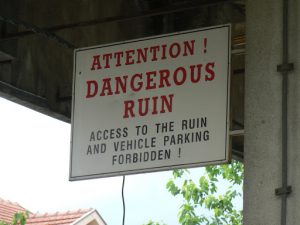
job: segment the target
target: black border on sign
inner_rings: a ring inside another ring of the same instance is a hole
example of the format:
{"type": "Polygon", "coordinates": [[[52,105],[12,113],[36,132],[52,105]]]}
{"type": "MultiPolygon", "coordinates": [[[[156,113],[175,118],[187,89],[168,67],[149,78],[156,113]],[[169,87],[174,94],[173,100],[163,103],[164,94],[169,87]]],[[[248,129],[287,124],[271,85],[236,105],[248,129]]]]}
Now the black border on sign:
{"type": "Polygon", "coordinates": [[[124,41],[120,42],[82,48],[74,50],[73,80],[72,101],[71,131],[71,146],[70,161],[69,180],[71,181],[84,180],[98,178],[111,177],[116,176],[137,174],[151,172],[156,172],[182,168],[190,168],[211,165],[222,164],[230,162],[231,158],[229,147],[229,112],[230,90],[230,77],[231,73],[230,69],[231,59],[231,24],[226,24],[217,26],[202,28],[185,31],[166,34],[137,39],[124,41]],[[76,74],[76,65],[77,53],[82,51],[89,50],[106,47],[121,45],[131,43],[156,39],[184,34],[194,33],[200,31],[212,30],[219,28],[228,28],[228,46],[227,81],[227,93],[226,106],[225,137],[225,151],[224,158],[216,160],[183,164],[177,164],[165,166],[161,166],[141,169],[137,169],[117,171],[111,172],[90,174],[88,175],[72,176],[72,167],[73,131],[75,104],[75,96],[76,74]]]}

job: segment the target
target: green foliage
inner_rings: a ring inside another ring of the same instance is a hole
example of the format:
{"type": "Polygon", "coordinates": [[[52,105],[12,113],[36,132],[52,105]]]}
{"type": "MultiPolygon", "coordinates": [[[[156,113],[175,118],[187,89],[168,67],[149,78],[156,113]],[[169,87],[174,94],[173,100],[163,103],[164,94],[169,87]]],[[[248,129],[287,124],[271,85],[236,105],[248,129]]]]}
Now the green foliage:
{"type": "MultiPolygon", "coordinates": [[[[173,177],[167,182],[166,187],[169,192],[174,196],[183,198],[183,203],[180,208],[178,215],[180,224],[185,225],[242,225],[243,216],[241,210],[234,209],[233,200],[242,194],[238,192],[235,187],[243,185],[244,173],[244,169],[243,164],[237,161],[234,161],[230,164],[226,164],[218,166],[210,166],[205,168],[205,173],[200,177],[198,181],[193,181],[190,177],[189,170],[173,170],[173,177]],[[228,190],[223,194],[218,188],[219,185],[228,186],[228,190]],[[221,177],[223,179],[222,183],[218,182],[221,177]]],[[[150,221],[147,225],[159,225],[161,224],[150,221]]]]}
{"type": "Polygon", "coordinates": [[[173,177],[168,182],[166,186],[169,192],[174,196],[181,196],[184,201],[179,211],[179,222],[183,225],[222,225],[226,224],[235,225],[242,225],[242,211],[234,209],[233,200],[237,197],[242,195],[234,189],[234,185],[243,185],[243,164],[237,161],[233,161],[232,163],[219,166],[210,166],[205,168],[205,174],[201,176],[197,182],[195,182],[191,179],[189,179],[189,172],[186,170],[173,170],[173,177]],[[224,193],[219,193],[217,183],[221,177],[229,183],[229,189],[224,193]]]}
{"type": "Polygon", "coordinates": [[[167,225],[165,223],[161,224],[157,222],[153,222],[151,219],[147,224],[142,224],[145,225],[167,225]]]}
{"type": "Polygon", "coordinates": [[[0,220],[0,225],[9,225],[9,224],[5,222],[0,220]]]}
{"type": "Polygon", "coordinates": [[[25,225],[27,220],[29,216],[29,212],[18,212],[16,213],[15,213],[11,223],[3,222],[5,221],[0,221],[0,225],[25,225]]]}

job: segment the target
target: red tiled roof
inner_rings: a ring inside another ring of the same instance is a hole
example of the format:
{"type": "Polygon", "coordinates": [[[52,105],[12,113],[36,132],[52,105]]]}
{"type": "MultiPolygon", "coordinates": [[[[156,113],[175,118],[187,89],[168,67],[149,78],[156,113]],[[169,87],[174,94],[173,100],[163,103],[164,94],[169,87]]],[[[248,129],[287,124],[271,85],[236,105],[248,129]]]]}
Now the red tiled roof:
{"type": "MultiPolygon", "coordinates": [[[[69,212],[61,213],[57,212],[52,214],[44,213],[46,214],[37,214],[39,213],[34,214],[30,213],[29,217],[26,224],[29,225],[69,225],[71,224],[89,212],[93,212],[93,209],[86,209],[88,210],[67,211],[69,212]]],[[[17,203],[13,203],[9,201],[4,200],[0,198],[0,220],[2,220],[8,223],[10,223],[15,213],[20,212],[24,212],[28,211],[17,203]]]]}
{"type": "Polygon", "coordinates": [[[48,213],[42,214],[32,214],[27,221],[27,225],[68,225],[74,222],[78,219],[80,218],[87,213],[93,210],[91,209],[87,209],[89,210],[83,210],[73,211],[71,212],[69,211],[65,213],[61,213],[47,214],[48,213]]]}
{"type": "Polygon", "coordinates": [[[16,212],[26,212],[26,209],[19,205],[19,204],[4,200],[0,198],[0,220],[2,220],[6,222],[11,222],[13,217],[16,212]]]}

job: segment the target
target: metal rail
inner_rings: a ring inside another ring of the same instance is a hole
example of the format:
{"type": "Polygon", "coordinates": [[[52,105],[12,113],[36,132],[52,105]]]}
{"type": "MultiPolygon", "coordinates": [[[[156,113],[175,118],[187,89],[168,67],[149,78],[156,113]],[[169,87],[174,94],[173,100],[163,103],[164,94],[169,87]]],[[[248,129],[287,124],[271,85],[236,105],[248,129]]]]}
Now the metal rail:
{"type": "Polygon", "coordinates": [[[283,0],[282,15],[283,28],[282,35],[282,64],[277,66],[277,71],[282,73],[282,78],[282,187],[275,190],[275,195],[281,196],[281,225],[286,225],[287,211],[287,197],[292,191],[291,186],[288,186],[288,182],[287,178],[288,174],[288,76],[289,72],[293,70],[293,64],[288,62],[288,0],[283,0]]]}

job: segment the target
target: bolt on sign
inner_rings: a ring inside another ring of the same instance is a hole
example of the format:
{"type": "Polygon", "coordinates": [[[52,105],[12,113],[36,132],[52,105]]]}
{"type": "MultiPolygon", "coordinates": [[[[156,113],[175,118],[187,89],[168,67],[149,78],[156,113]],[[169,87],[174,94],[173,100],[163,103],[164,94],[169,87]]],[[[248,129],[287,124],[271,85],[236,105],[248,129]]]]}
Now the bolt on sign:
{"type": "Polygon", "coordinates": [[[77,180],[167,170],[177,168],[183,168],[225,163],[229,161],[228,136],[228,131],[230,64],[230,25],[218,26],[163,35],[92,47],[76,49],[74,55],[73,101],[72,110],[72,134],[70,164],[70,180],[77,180]]]}

